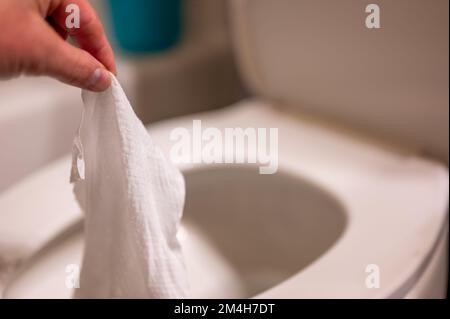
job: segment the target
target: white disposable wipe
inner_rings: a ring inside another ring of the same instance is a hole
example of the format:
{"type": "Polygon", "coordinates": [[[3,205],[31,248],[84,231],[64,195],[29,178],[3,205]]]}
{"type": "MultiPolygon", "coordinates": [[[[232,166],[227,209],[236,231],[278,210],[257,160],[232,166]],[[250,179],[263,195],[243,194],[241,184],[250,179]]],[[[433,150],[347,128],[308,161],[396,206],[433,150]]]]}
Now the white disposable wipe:
{"type": "Polygon", "coordinates": [[[79,203],[85,214],[85,247],[79,285],[74,295],[78,298],[184,298],[187,279],[180,246],[176,236],[183,210],[185,190],[183,178],[179,171],[166,160],[158,148],[152,141],[147,131],[135,114],[117,80],[113,77],[111,87],[103,93],[83,92],[84,112],[79,134],[75,139],[73,154],[71,181],[75,183],[75,193],[79,203]]]}

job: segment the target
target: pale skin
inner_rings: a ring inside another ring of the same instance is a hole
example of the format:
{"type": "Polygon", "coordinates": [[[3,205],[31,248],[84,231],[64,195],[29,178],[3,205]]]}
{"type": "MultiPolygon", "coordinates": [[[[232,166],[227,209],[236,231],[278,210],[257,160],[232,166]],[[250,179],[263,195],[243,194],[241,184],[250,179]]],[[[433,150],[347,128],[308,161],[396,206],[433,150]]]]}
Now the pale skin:
{"type": "Polygon", "coordinates": [[[113,52],[104,32],[102,25],[96,13],[87,0],[0,0],[0,78],[13,78],[22,74],[51,76],[67,84],[94,91],[102,91],[108,88],[111,83],[110,72],[116,74],[116,69],[113,52]],[[68,14],[65,9],[68,4],[77,4],[80,9],[80,28],[67,29],[66,24],[66,18],[68,14]],[[69,36],[78,44],[78,48],[65,41],[69,36]]]}

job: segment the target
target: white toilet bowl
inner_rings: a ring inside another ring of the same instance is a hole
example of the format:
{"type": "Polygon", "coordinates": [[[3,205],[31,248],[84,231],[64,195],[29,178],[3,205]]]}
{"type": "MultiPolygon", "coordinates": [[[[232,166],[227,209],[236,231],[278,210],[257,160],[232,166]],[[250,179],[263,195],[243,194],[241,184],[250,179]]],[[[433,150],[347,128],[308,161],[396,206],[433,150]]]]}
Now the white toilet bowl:
{"type": "MultiPolygon", "coordinates": [[[[187,198],[184,220],[187,232],[181,239],[185,246],[191,277],[192,297],[248,297],[252,296],[288,298],[329,297],[406,297],[424,273],[434,256],[439,256],[440,246],[445,244],[448,194],[448,171],[442,165],[344,133],[311,120],[285,114],[258,100],[250,100],[225,110],[196,115],[207,126],[223,128],[233,125],[241,127],[279,127],[279,172],[272,175],[259,175],[257,166],[212,165],[187,165],[180,167],[186,176],[187,198]],[[366,266],[376,264],[380,270],[381,284],[377,290],[366,287],[366,266]],[[294,147],[299,142],[302,148],[294,147]]],[[[67,158],[36,174],[2,196],[0,200],[1,211],[9,211],[17,217],[15,221],[2,215],[1,231],[2,239],[30,251],[41,249],[25,262],[20,272],[13,274],[5,290],[5,297],[70,297],[72,291],[65,286],[67,264],[80,264],[82,249],[82,227],[78,221],[81,217],[66,179],[71,159],[67,158]]],[[[192,119],[188,117],[164,122],[150,128],[150,133],[163,150],[168,151],[171,145],[169,134],[173,127],[191,127],[192,119]]],[[[432,273],[440,278],[440,284],[425,288],[418,296],[443,296],[445,286],[446,260],[443,254],[432,273]]]]}
{"type": "MultiPolygon", "coordinates": [[[[359,18],[359,6],[340,6],[333,2],[300,1],[241,0],[234,2],[233,13],[238,55],[244,75],[250,87],[258,96],[222,110],[168,120],[151,126],[148,131],[165,152],[169,153],[172,143],[168,137],[173,128],[192,129],[192,119],[201,119],[203,127],[214,127],[220,130],[231,127],[278,128],[279,135],[278,172],[272,175],[260,175],[256,165],[208,164],[180,164],[186,179],[187,194],[183,228],[180,237],[185,249],[193,297],[334,298],[439,298],[445,296],[447,269],[449,175],[445,163],[448,150],[445,134],[448,129],[448,108],[441,90],[446,81],[438,70],[446,63],[434,49],[441,48],[439,33],[423,47],[417,45],[418,55],[400,65],[395,51],[386,71],[378,69],[376,56],[386,44],[383,39],[393,45],[404,31],[389,30],[389,20],[384,19],[389,37],[365,33],[364,26],[351,20],[359,18]],[[365,44],[346,48],[335,42],[337,51],[327,56],[314,58],[333,39],[345,41],[349,33],[365,44]],[[431,68],[400,75],[429,51],[435,55],[431,68]],[[335,16],[321,17],[326,2],[335,16]],[[401,92],[403,86],[393,81],[405,81],[410,92],[401,92]],[[358,59],[370,59],[375,65],[364,66],[358,59]],[[371,79],[360,78],[362,71],[371,73],[371,79]],[[374,84],[378,84],[369,102],[367,97],[374,84]],[[342,70],[329,60],[346,64],[342,70]],[[317,109],[321,115],[309,116],[311,109],[317,109]],[[382,84],[387,81],[396,89],[392,91],[382,84]],[[424,72],[433,85],[421,80],[424,72]],[[317,20],[331,25],[316,26],[317,20]],[[427,106],[421,102],[432,95],[427,106]],[[424,157],[423,152],[433,156],[424,157]]],[[[0,259],[3,252],[3,264],[20,262],[21,266],[9,272],[3,284],[5,298],[35,297],[71,297],[72,289],[66,287],[66,265],[79,264],[83,247],[81,214],[74,200],[68,180],[70,159],[66,158],[36,173],[0,196],[0,259]]],[[[434,16],[434,9],[424,2],[414,2],[422,5],[414,8],[433,21],[421,34],[420,38],[447,17],[434,16]]],[[[418,39],[410,35],[397,50],[408,50],[418,39]]],[[[385,7],[395,19],[403,7],[386,3],[385,7]]],[[[439,1],[437,7],[448,6],[445,1],[439,1]]]]}

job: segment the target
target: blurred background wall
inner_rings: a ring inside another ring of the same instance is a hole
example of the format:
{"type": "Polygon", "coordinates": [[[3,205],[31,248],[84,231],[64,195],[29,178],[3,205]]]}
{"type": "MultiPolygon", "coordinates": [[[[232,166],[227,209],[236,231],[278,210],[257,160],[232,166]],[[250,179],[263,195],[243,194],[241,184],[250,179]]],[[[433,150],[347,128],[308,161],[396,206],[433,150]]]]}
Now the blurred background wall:
{"type": "MultiPolygon", "coordinates": [[[[174,40],[170,47],[152,52],[131,52],[120,47],[114,29],[127,27],[129,22],[114,21],[111,17],[111,4],[114,0],[91,0],[103,22],[115,49],[118,66],[118,76],[137,114],[145,124],[176,116],[224,107],[242,99],[246,94],[239,79],[232,52],[227,19],[227,0],[181,0],[179,37],[174,40]]],[[[79,89],[68,86],[41,76],[40,78],[22,78],[0,82],[0,192],[51,161],[66,155],[71,151],[72,140],[77,129],[82,107],[79,89]]],[[[117,0],[130,6],[137,5],[134,10],[143,10],[139,3],[148,1],[154,5],[168,0],[117,0]]],[[[163,27],[159,32],[165,32],[163,27]]]]}
{"type": "MultiPolygon", "coordinates": [[[[91,2],[97,7],[106,26],[119,60],[119,77],[123,78],[122,82],[131,83],[128,94],[140,118],[146,123],[194,112],[199,112],[232,104],[242,98],[245,94],[240,82],[232,52],[227,17],[228,10],[226,0],[181,0],[181,27],[179,39],[173,46],[160,52],[138,53],[124,51],[117,42],[117,37],[111,25],[115,23],[120,25],[122,21],[111,21],[111,4],[115,1],[101,0],[95,0],[91,2]]],[[[129,6],[138,5],[143,0],[126,0],[129,6]]],[[[166,0],[152,0],[157,2],[166,0]]]]}

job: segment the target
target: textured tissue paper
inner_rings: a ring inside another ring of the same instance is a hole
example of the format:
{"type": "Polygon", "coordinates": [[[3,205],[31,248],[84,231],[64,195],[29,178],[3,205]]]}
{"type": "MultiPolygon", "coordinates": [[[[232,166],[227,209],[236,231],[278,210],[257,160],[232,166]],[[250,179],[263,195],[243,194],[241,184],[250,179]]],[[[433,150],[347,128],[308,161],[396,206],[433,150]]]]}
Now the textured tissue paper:
{"type": "Polygon", "coordinates": [[[84,111],[79,131],[74,143],[71,181],[75,183],[74,189],[76,197],[85,214],[85,247],[80,277],[80,286],[75,292],[75,298],[184,298],[187,286],[186,272],[180,245],[177,239],[177,234],[183,209],[185,192],[183,176],[162,154],[158,148],[152,141],[147,131],[135,114],[116,78],[112,75],[112,86],[104,92],[98,93],[83,91],[84,111]]]}

